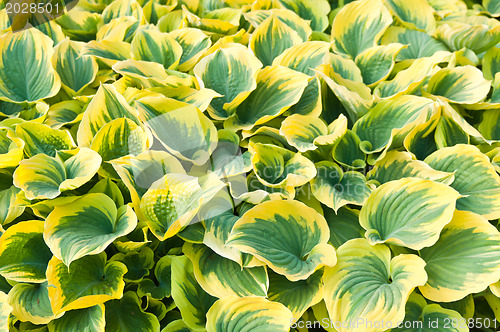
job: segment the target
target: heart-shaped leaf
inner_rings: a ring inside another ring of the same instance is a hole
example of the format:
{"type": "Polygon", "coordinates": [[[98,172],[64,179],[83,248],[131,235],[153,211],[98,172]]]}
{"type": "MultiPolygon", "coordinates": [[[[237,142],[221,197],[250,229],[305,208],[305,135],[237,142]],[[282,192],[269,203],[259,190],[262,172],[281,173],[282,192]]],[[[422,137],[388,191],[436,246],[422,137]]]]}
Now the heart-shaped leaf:
{"type": "Polygon", "coordinates": [[[303,280],[307,278],[317,269],[324,265],[331,266],[336,263],[335,249],[327,243],[329,236],[328,226],[325,219],[313,209],[300,202],[291,200],[283,201],[276,200],[263,202],[248,211],[234,224],[227,244],[243,252],[249,253],[267,264],[274,271],[285,276],[292,281],[303,280]]]}

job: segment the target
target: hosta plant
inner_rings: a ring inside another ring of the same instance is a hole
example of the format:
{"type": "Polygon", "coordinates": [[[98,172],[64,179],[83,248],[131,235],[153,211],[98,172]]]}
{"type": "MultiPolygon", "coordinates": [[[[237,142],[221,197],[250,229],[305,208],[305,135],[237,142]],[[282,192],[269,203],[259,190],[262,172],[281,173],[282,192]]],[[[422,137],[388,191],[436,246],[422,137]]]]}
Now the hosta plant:
{"type": "Polygon", "coordinates": [[[0,331],[101,332],[194,332],[365,331],[494,331],[500,328],[500,231],[500,0],[336,0],[80,0],[75,7],[52,20],[38,21],[25,15],[11,21],[12,1],[0,2],[0,331]]]}

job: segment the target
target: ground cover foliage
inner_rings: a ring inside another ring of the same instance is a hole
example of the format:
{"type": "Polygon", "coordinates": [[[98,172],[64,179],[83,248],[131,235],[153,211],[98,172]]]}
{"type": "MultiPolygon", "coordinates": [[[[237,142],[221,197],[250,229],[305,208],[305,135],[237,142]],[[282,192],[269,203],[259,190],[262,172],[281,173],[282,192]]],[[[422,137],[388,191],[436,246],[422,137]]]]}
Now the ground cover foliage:
{"type": "Polygon", "coordinates": [[[81,0],[72,10],[48,23],[20,15],[12,26],[4,3],[0,15],[0,331],[209,331],[306,331],[312,326],[330,331],[493,331],[500,327],[500,232],[500,47],[500,1],[422,0],[382,0],[336,1],[317,0],[81,0]],[[27,19],[37,27],[24,28],[27,19]]]}

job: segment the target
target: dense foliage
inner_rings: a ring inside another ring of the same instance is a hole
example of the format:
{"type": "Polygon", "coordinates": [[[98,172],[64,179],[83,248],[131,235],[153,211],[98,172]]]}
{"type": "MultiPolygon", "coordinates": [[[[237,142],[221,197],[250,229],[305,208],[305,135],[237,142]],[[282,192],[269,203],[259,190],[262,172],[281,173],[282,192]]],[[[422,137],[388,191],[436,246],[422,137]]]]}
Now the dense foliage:
{"type": "Polygon", "coordinates": [[[313,326],[332,331],[495,331],[500,323],[500,265],[500,46],[500,0],[361,0],[357,1],[293,0],[80,0],[75,8],[52,21],[21,30],[28,18],[20,16],[12,27],[4,3],[0,17],[0,331],[164,331],[253,332],[306,331],[313,326]]]}

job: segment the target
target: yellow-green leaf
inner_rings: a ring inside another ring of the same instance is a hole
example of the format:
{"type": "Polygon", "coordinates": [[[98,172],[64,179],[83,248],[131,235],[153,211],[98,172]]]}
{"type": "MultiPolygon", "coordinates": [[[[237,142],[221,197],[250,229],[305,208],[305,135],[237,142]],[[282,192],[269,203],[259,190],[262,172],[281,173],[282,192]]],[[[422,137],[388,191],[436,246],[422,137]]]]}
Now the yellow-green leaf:
{"type": "Polygon", "coordinates": [[[450,102],[465,104],[473,104],[484,100],[490,89],[490,82],[485,79],[482,72],[475,67],[469,65],[455,68],[443,68],[430,77],[427,88],[425,90],[426,93],[437,96],[444,97],[444,99],[450,102]]]}
{"type": "Polygon", "coordinates": [[[9,291],[8,303],[13,307],[12,313],[16,318],[23,322],[29,322],[37,325],[46,324],[56,318],[61,316],[63,313],[56,315],[53,313],[49,297],[47,281],[40,284],[18,283],[9,291]]]}
{"type": "Polygon", "coordinates": [[[293,316],[289,309],[280,303],[274,302],[258,297],[240,297],[232,296],[217,300],[207,313],[207,323],[206,328],[208,332],[252,331],[253,332],[286,332],[290,330],[290,326],[293,316]]]}
{"type": "Polygon", "coordinates": [[[401,22],[404,26],[413,29],[421,30],[426,32],[431,33],[435,30],[436,24],[434,16],[435,11],[426,0],[417,0],[409,2],[402,0],[385,0],[388,7],[401,22]]]}
{"type": "Polygon", "coordinates": [[[257,86],[241,104],[237,108],[234,115],[226,120],[224,124],[226,128],[243,129],[250,129],[257,125],[264,123],[276,117],[284,112],[299,101],[301,96],[309,82],[310,77],[304,74],[282,66],[267,66],[259,71],[257,75],[257,86]]]}
{"type": "Polygon", "coordinates": [[[311,182],[311,190],[315,197],[321,202],[336,211],[343,206],[347,204],[362,205],[370,195],[371,189],[367,184],[364,176],[358,172],[351,171],[343,172],[342,168],[333,162],[327,161],[321,161],[315,165],[317,171],[317,175],[311,182]]]}
{"type": "Polygon", "coordinates": [[[71,94],[78,95],[90,84],[94,81],[98,71],[98,65],[95,59],[86,55],[80,55],[85,43],[73,41],[67,38],[55,46],[52,58],[52,63],[61,79],[61,83],[68,89],[71,94]]]}
{"type": "Polygon", "coordinates": [[[449,302],[459,300],[471,293],[481,292],[491,284],[499,280],[500,276],[500,232],[484,218],[474,213],[467,211],[456,211],[450,223],[445,226],[437,243],[431,247],[422,249],[419,254],[427,262],[426,269],[429,278],[426,285],[419,287],[422,294],[430,300],[440,302],[449,302]],[[467,273],[460,272],[467,271],[467,273]]]}
{"type": "Polygon", "coordinates": [[[425,270],[425,262],[418,256],[411,254],[402,254],[391,258],[391,251],[387,246],[379,244],[374,246],[370,245],[366,239],[351,239],[338,248],[338,262],[334,267],[325,269],[325,301],[330,320],[334,322],[340,322],[339,332],[356,331],[361,331],[371,332],[385,330],[395,326],[405,317],[405,304],[409,295],[415,287],[425,284],[427,277],[425,270]],[[379,322],[380,326],[373,324],[366,324],[370,322],[379,322]],[[341,323],[352,321],[352,325],[341,323]],[[357,326],[354,322],[364,322],[357,326]]]}
{"type": "Polygon", "coordinates": [[[191,329],[199,331],[204,329],[208,319],[207,313],[214,303],[216,299],[205,292],[198,283],[194,275],[193,266],[189,258],[184,256],[172,256],[172,277],[171,281],[172,289],[172,298],[179,309],[183,320],[191,329]]]}
{"type": "Polygon", "coordinates": [[[98,255],[86,256],[76,261],[69,267],[56,257],[53,257],[49,262],[47,273],[48,286],[49,296],[53,312],[57,314],[70,310],[88,308],[105,302],[112,299],[118,299],[122,297],[125,284],[123,280],[123,276],[127,271],[126,266],[120,262],[110,262],[106,264],[106,254],[102,253],[98,255]]]}
{"type": "Polygon", "coordinates": [[[337,14],[332,24],[332,31],[331,36],[335,43],[335,47],[339,52],[347,54],[353,59],[359,54],[365,50],[376,45],[376,44],[386,29],[392,22],[392,18],[390,12],[383,4],[381,0],[365,0],[361,1],[357,0],[345,5],[337,14]]]}
{"type": "Polygon", "coordinates": [[[101,253],[118,237],[126,235],[135,229],[137,222],[137,218],[130,206],[125,205],[117,209],[113,200],[104,194],[92,193],[81,197],[70,204],[56,206],[46,219],[43,236],[45,241],[55,256],[62,260],[64,264],[70,267],[72,262],[86,255],[95,255],[101,253]],[[81,227],[82,223],[85,223],[85,227],[81,227]]]}
{"type": "Polygon", "coordinates": [[[136,33],[131,43],[132,47],[131,50],[136,60],[150,61],[159,63],[163,65],[165,69],[175,69],[179,63],[180,60],[183,53],[183,49],[179,43],[171,35],[152,29],[139,29],[136,33]]]}
{"type": "Polygon", "coordinates": [[[78,143],[80,147],[90,147],[92,140],[100,129],[106,124],[115,119],[122,118],[127,118],[133,120],[136,124],[140,125],[140,122],[138,118],[138,111],[130,106],[124,97],[116,89],[114,85],[108,84],[102,84],[99,88],[96,94],[88,105],[85,111],[81,122],[78,128],[77,137],[78,143]]]}
{"type": "Polygon", "coordinates": [[[230,296],[259,296],[266,297],[269,282],[266,269],[262,266],[254,267],[242,267],[237,263],[229,259],[220,256],[209,248],[204,245],[185,243],[183,247],[183,251],[193,264],[195,277],[202,288],[211,295],[218,298],[222,298],[230,296]]]}
{"type": "Polygon", "coordinates": [[[375,189],[361,209],[360,216],[360,225],[367,230],[365,235],[370,244],[385,243],[403,246],[416,250],[431,246],[439,239],[439,235],[443,227],[451,221],[456,202],[460,195],[456,190],[444,184],[416,178],[405,178],[388,182],[375,189]]]}
{"type": "Polygon", "coordinates": [[[50,59],[53,53],[53,41],[39,30],[33,28],[14,33],[13,31],[7,32],[0,36],[0,75],[2,79],[0,83],[0,100],[12,102],[33,102],[54,96],[59,91],[61,84],[61,79],[52,66],[50,59]]]}
{"type": "Polygon", "coordinates": [[[335,249],[327,243],[329,236],[328,226],[323,216],[311,208],[300,202],[291,200],[283,201],[278,200],[264,202],[247,211],[234,225],[227,244],[241,251],[252,255],[264,262],[274,271],[285,276],[292,281],[303,280],[307,278],[322,266],[332,266],[336,263],[335,249]]]}
{"type": "Polygon", "coordinates": [[[50,332],[79,332],[84,331],[101,332],[105,332],[105,324],[106,324],[103,305],[97,305],[86,309],[72,310],[68,311],[61,317],[50,322],[47,327],[50,332]]]}
{"type": "Polygon", "coordinates": [[[355,61],[361,72],[363,79],[363,81],[367,86],[372,87],[384,80],[388,77],[394,67],[395,59],[400,51],[406,46],[398,43],[392,43],[394,44],[383,45],[371,47],[365,50],[356,56],[355,61]]]}
{"type": "Polygon", "coordinates": [[[255,30],[250,38],[249,45],[256,56],[262,63],[265,66],[270,66],[273,62],[273,60],[287,49],[302,42],[303,41],[298,34],[298,33],[274,15],[270,15],[267,19],[262,22],[255,30]]]}
{"type": "Polygon", "coordinates": [[[59,155],[52,157],[42,153],[38,154],[33,157],[21,161],[19,166],[14,173],[14,185],[24,191],[26,198],[30,200],[37,199],[51,199],[57,197],[64,191],[73,190],[80,187],[90,180],[97,172],[101,164],[101,157],[95,152],[86,148],[81,148],[73,155],[64,161],[59,155]]]}
{"type": "Polygon", "coordinates": [[[491,220],[500,218],[500,176],[496,172],[488,157],[479,151],[477,147],[470,145],[458,144],[453,147],[442,148],[425,158],[424,162],[436,170],[447,172],[455,172],[455,179],[450,185],[464,196],[457,200],[456,208],[459,210],[471,211],[491,220]]]}
{"type": "Polygon", "coordinates": [[[221,95],[219,98],[215,98],[210,104],[208,111],[211,116],[216,119],[223,120],[227,118],[233,114],[236,108],[257,86],[256,78],[258,70],[262,67],[262,63],[243,45],[230,43],[226,45],[215,52],[203,58],[194,68],[194,73],[202,86],[215,91],[221,95]]]}
{"type": "Polygon", "coordinates": [[[4,232],[0,238],[0,273],[3,277],[15,281],[20,282],[43,283],[46,279],[45,274],[49,260],[51,259],[52,255],[43,240],[43,221],[23,221],[10,227],[4,232]],[[29,246],[30,250],[26,249],[29,246]]]}

